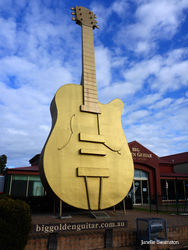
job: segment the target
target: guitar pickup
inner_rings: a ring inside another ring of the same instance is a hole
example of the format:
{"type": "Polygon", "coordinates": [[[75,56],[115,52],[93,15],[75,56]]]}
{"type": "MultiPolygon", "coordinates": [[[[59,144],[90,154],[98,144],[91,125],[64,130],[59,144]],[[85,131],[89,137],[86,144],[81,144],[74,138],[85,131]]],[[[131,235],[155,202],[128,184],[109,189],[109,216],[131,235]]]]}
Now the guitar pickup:
{"type": "Polygon", "coordinates": [[[105,143],[105,139],[103,135],[94,135],[90,134],[80,133],[79,136],[80,141],[85,141],[99,143],[105,143]]]}
{"type": "Polygon", "coordinates": [[[82,167],[78,167],[77,169],[77,173],[78,177],[85,177],[83,176],[92,177],[106,177],[106,178],[110,176],[109,168],[92,168],[82,167]]]}
{"type": "Polygon", "coordinates": [[[80,150],[80,154],[86,155],[90,155],[105,156],[106,154],[106,152],[102,150],[93,149],[83,148],[81,149],[80,150]]]}

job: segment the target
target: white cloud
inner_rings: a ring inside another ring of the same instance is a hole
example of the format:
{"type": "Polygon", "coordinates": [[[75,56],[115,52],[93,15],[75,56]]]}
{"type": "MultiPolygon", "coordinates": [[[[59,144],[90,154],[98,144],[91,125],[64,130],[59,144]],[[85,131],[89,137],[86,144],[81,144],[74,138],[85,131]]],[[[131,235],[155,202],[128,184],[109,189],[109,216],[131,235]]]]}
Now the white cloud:
{"type": "Polygon", "coordinates": [[[127,1],[123,0],[119,0],[117,1],[111,2],[111,3],[108,7],[108,8],[103,5],[103,3],[98,3],[100,2],[95,1],[90,4],[90,6],[92,10],[96,15],[97,12],[97,20],[99,24],[100,29],[102,30],[106,29],[107,31],[113,22],[112,18],[111,20],[111,15],[114,14],[115,14],[122,19],[125,19],[126,17],[125,13],[128,13],[129,5],[129,4],[127,1]]]}
{"type": "Polygon", "coordinates": [[[138,109],[133,112],[127,113],[126,116],[123,116],[123,123],[125,127],[125,133],[129,141],[135,140],[135,139],[141,143],[155,153],[160,156],[165,155],[181,152],[182,144],[182,140],[179,138],[183,138],[184,144],[183,146],[185,151],[188,140],[188,128],[187,130],[188,116],[186,115],[188,112],[188,99],[182,98],[176,100],[167,98],[161,100],[152,106],[156,108],[155,112],[145,113],[138,109]],[[141,123],[139,120],[139,116],[141,116],[141,123]]]}
{"type": "Polygon", "coordinates": [[[188,60],[186,61],[179,62],[172,64],[174,65],[167,66],[169,65],[163,65],[160,70],[158,74],[157,76],[156,74],[156,79],[152,85],[152,88],[156,89],[156,88],[163,92],[169,91],[173,91],[180,88],[181,86],[188,85],[188,77],[187,72],[188,64],[188,60]]]}
{"type": "Polygon", "coordinates": [[[150,60],[144,60],[137,63],[132,66],[124,71],[124,76],[126,80],[130,82],[135,82],[133,83],[136,84],[137,91],[138,90],[143,86],[144,82],[148,77],[153,75],[157,75],[160,69],[161,65],[161,59],[159,56],[155,56],[157,57],[154,57],[150,60]]]}
{"type": "Polygon", "coordinates": [[[99,46],[95,48],[96,67],[96,73],[98,85],[99,88],[109,85],[111,80],[111,60],[110,51],[102,46],[99,46]]]}
{"type": "Polygon", "coordinates": [[[128,82],[123,82],[125,83],[114,83],[113,85],[107,86],[102,89],[99,90],[99,100],[103,103],[107,103],[111,101],[116,98],[118,98],[122,99],[129,95],[131,95],[135,93],[135,90],[134,85],[128,82]]]}
{"type": "Polygon", "coordinates": [[[1,17],[0,18],[0,25],[1,29],[0,33],[1,47],[4,48],[14,49],[15,43],[14,45],[14,41],[16,37],[16,26],[15,22],[11,19],[8,19],[8,20],[1,17]]]}
{"type": "Polygon", "coordinates": [[[149,117],[150,112],[147,110],[138,110],[134,112],[131,113],[131,115],[130,113],[126,122],[127,125],[136,123],[140,122],[138,123],[142,123],[143,119],[145,119],[148,115],[149,117]]]}
{"type": "Polygon", "coordinates": [[[122,19],[123,18],[127,15],[124,14],[128,11],[129,6],[128,2],[124,0],[117,0],[119,1],[114,1],[111,6],[110,8],[111,10],[112,11],[119,15],[122,19]]]}
{"type": "MultiPolygon", "coordinates": [[[[187,1],[168,0],[140,0],[135,2],[120,0],[109,3],[103,2],[92,2],[91,7],[97,15],[100,29],[95,31],[94,35],[95,39],[96,68],[99,99],[102,103],[106,103],[118,97],[124,101],[125,105],[122,120],[128,141],[137,140],[157,154],[161,155],[180,152],[185,148],[187,137],[187,100],[188,94],[187,90],[188,80],[187,72],[188,64],[187,59],[188,49],[181,47],[181,41],[178,49],[163,48],[163,53],[155,52],[160,40],[167,41],[174,38],[184,20],[184,11],[187,6],[187,1]],[[146,55],[144,59],[141,55],[146,55]]],[[[20,166],[26,165],[29,159],[41,151],[51,127],[51,120],[49,108],[51,100],[59,87],[66,83],[80,83],[81,77],[81,28],[72,22],[69,8],[65,11],[66,2],[46,1],[31,1],[26,5],[26,0],[0,0],[1,14],[0,25],[6,29],[0,29],[0,37],[2,42],[0,46],[0,107],[1,121],[0,125],[1,135],[0,152],[8,154],[8,165],[20,166]],[[50,9],[52,2],[56,7],[50,9]]]]}
{"type": "Polygon", "coordinates": [[[188,61],[183,57],[187,52],[187,48],[179,50],[172,51],[167,54],[163,56],[155,56],[148,60],[142,60],[132,65],[127,69],[123,73],[125,80],[134,85],[135,92],[139,91],[144,85],[147,80],[148,84],[148,88],[164,93],[168,91],[173,91],[179,89],[183,86],[188,86],[188,73],[187,75],[188,61]]]}
{"type": "Polygon", "coordinates": [[[135,22],[130,24],[124,28],[124,27],[119,30],[118,35],[114,38],[117,44],[123,44],[127,48],[137,53],[148,53],[157,47],[156,40],[161,39],[170,39],[176,34],[177,30],[180,25],[184,20],[184,11],[188,6],[187,1],[181,0],[170,0],[172,1],[164,0],[159,1],[157,0],[150,1],[140,1],[134,16],[135,22]]]}
{"type": "Polygon", "coordinates": [[[16,135],[21,136],[19,135],[24,136],[28,136],[28,133],[24,131],[20,130],[17,130],[12,128],[8,128],[7,131],[10,135],[16,135]]]}
{"type": "Polygon", "coordinates": [[[149,109],[160,109],[165,107],[166,106],[167,106],[173,102],[173,99],[171,98],[166,98],[164,99],[163,99],[157,102],[153,105],[149,106],[149,109]]]}

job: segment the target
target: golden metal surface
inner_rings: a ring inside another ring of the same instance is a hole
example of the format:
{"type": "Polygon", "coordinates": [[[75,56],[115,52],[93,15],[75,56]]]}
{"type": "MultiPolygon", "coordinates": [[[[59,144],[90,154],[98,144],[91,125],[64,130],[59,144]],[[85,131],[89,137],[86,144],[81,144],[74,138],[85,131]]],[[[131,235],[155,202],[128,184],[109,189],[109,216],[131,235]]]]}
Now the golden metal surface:
{"type": "Polygon", "coordinates": [[[93,33],[92,29],[97,26],[93,13],[87,9],[82,7],[75,7],[76,22],[82,26],[82,78],[81,85],[69,84],[62,86],[57,92],[51,104],[52,128],[49,136],[41,154],[41,176],[44,184],[52,190],[56,195],[60,199],[69,204],[79,208],[93,210],[104,209],[115,205],[125,198],[131,186],[134,173],[134,169],[132,157],[121,124],[121,115],[123,108],[122,100],[116,99],[105,105],[98,102],[97,95],[95,67],[93,33]]]}
{"type": "Polygon", "coordinates": [[[82,167],[78,168],[78,176],[83,177],[85,176],[90,177],[108,177],[110,176],[109,171],[109,169],[107,168],[85,168],[87,167],[83,168],[82,167]]]}
{"type": "Polygon", "coordinates": [[[123,108],[123,104],[121,100],[117,99],[108,104],[104,104],[98,103],[101,110],[101,114],[88,113],[80,111],[80,103],[82,103],[83,97],[82,85],[69,84],[61,87],[57,92],[51,107],[53,123],[52,131],[45,146],[43,153],[43,158],[42,166],[47,183],[58,197],[65,202],[73,206],[84,209],[90,209],[95,210],[107,208],[113,206],[121,201],[127,194],[132,184],[134,168],[131,154],[126,140],[124,134],[121,123],[121,113],[123,108]],[[79,177],[77,174],[77,168],[96,169],[101,169],[101,175],[99,172],[98,177],[79,177]],[[105,139],[105,143],[99,143],[87,141],[79,141],[79,134],[88,134],[91,139],[95,134],[97,142],[100,133],[105,139]],[[92,151],[94,148],[106,152],[105,156],[79,154],[82,147],[92,151]],[[108,168],[110,175],[108,178],[101,178],[104,168],[108,168]]]}
{"type": "Polygon", "coordinates": [[[86,141],[93,142],[104,143],[105,141],[105,140],[104,136],[95,134],[95,135],[88,134],[84,133],[80,133],[80,141],[86,141]]]}

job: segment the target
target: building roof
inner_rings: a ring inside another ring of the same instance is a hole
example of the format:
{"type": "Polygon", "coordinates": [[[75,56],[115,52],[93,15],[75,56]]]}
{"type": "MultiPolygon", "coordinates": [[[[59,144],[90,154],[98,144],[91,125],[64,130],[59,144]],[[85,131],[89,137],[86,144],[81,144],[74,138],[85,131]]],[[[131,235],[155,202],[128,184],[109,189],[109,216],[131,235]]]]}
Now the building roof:
{"type": "Polygon", "coordinates": [[[40,157],[40,154],[37,154],[29,160],[29,163],[32,165],[38,165],[40,157]]]}
{"type": "Polygon", "coordinates": [[[159,159],[161,164],[162,163],[170,163],[177,164],[184,163],[188,162],[188,152],[184,152],[184,153],[175,154],[167,156],[161,157],[159,159]]]}
{"type": "Polygon", "coordinates": [[[27,171],[30,172],[28,171],[35,172],[39,172],[39,166],[37,165],[32,165],[34,166],[20,167],[12,168],[8,168],[7,171],[12,173],[13,172],[19,172],[22,171],[20,172],[25,171],[23,172],[27,171]]]}

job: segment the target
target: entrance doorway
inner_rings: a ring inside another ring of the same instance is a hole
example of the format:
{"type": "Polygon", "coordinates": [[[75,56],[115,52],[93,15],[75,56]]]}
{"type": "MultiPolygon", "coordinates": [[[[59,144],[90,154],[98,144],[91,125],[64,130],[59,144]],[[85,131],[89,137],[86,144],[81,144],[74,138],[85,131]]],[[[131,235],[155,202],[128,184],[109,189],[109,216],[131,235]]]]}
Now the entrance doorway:
{"type": "Polygon", "coordinates": [[[149,202],[149,188],[148,173],[144,171],[135,169],[135,171],[133,183],[131,189],[129,193],[129,196],[131,196],[133,203],[134,204],[148,204],[149,202]]]}

